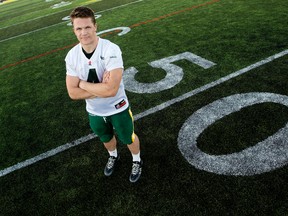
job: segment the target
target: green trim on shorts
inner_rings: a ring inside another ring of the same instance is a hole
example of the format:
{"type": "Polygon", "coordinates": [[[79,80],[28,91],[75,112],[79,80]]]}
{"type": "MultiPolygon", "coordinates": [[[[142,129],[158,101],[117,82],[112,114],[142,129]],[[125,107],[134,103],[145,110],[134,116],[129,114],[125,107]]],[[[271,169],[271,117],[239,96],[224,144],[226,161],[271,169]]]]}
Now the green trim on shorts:
{"type": "Polygon", "coordinates": [[[115,114],[111,116],[103,117],[94,115],[89,113],[89,120],[90,126],[93,132],[100,138],[101,142],[107,143],[108,142],[113,138],[115,132],[120,141],[124,144],[128,145],[133,143],[135,135],[134,134],[134,125],[133,121],[134,121],[132,113],[129,107],[127,109],[119,113],[115,114]]]}

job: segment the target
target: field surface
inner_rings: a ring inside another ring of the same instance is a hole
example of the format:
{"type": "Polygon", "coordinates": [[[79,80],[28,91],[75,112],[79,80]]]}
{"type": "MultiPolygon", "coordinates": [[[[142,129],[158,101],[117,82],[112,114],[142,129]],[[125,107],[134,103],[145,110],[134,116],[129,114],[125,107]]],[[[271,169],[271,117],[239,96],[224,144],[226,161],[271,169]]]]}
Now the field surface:
{"type": "Polygon", "coordinates": [[[50,0],[7,0],[0,4],[0,195],[0,216],[19,215],[140,215],[166,216],[171,215],[288,215],[288,24],[288,13],[287,0],[180,0],[72,0],[68,1],[50,0]],[[108,155],[99,139],[90,130],[84,101],[73,101],[68,96],[65,83],[66,72],[64,59],[67,53],[77,42],[68,18],[72,8],[85,4],[94,10],[98,25],[98,35],[119,45],[122,51],[125,68],[123,77],[127,94],[135,119],[135,131],[141,140],[141,157],[144,161],[143,172],[140,181],[132,185],[128,180],[131,168],[131,156],[127,148],[119,143],[121,162],[111,177],[105,177],[103,171],[108,155]]]}

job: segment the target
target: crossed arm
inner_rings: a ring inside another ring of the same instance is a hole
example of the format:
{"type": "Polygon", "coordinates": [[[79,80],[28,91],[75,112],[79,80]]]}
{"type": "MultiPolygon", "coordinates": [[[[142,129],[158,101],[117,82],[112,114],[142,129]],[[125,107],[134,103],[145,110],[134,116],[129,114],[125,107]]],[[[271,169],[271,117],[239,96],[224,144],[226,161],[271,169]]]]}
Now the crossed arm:
{"type": "Polygon", "coordinates": [[[105,72],[103,78],[102,83],[92,83],[81,80],[77,77],[68,75],[66,77],[66,85],[70,98],[74,100],[87,99],[98,97],[106,98],[107,97],[112,97],[116,95],[118,91],[121,82],[123,71],[122,67],[108,72],[105,72]]]}

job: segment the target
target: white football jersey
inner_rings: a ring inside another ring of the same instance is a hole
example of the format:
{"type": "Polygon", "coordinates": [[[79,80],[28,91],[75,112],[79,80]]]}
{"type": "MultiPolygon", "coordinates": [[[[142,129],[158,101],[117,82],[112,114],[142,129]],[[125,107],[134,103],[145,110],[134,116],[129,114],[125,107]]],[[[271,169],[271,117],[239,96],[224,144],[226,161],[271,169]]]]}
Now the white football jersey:
{"type": "MultiPolygon", "coordinates": [[[[104,72],[119,68],[124,68],[123,65],[122,54],[120,48],[115,44],[105,39],[99,38],[98,44],[91,58],[89,60],[82,51],[82,47],[80,43],[73,47],[68,53],[65,59],[67,75],[73,76],[77,76],[79,79],[87,81],[89,72],[89,69],[95,69],[99,81],[102,82],[104,72]]],[[[115,97],[101,98],[86,99],[86,110],[91,114],[99,116],[109,116],[120,112],[128,108],[129,104],[125,91],[123,81],[122,79],[120,85],[117,95],[115,97]]]]}

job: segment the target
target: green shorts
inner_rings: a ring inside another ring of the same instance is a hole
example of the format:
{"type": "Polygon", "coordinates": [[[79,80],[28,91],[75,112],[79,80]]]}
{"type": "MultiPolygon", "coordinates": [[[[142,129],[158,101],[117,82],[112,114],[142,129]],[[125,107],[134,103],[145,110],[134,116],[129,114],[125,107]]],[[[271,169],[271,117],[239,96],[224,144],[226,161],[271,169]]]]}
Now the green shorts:
{"type": "Polygon", "coordinates": [[[134,141],[135,136],[134,132],[134,128],[133,117],[131,110],[129,108],[119,113],[111,116],[103,117],[94,115],[89,113],[89,120],[90,126],[94,133],[99,137],[102,142],[106,143],[110,141],[113,137],[114,135],[114,130],[117,135],[118,139],[124,144],[132,144],[134,141]]]}

